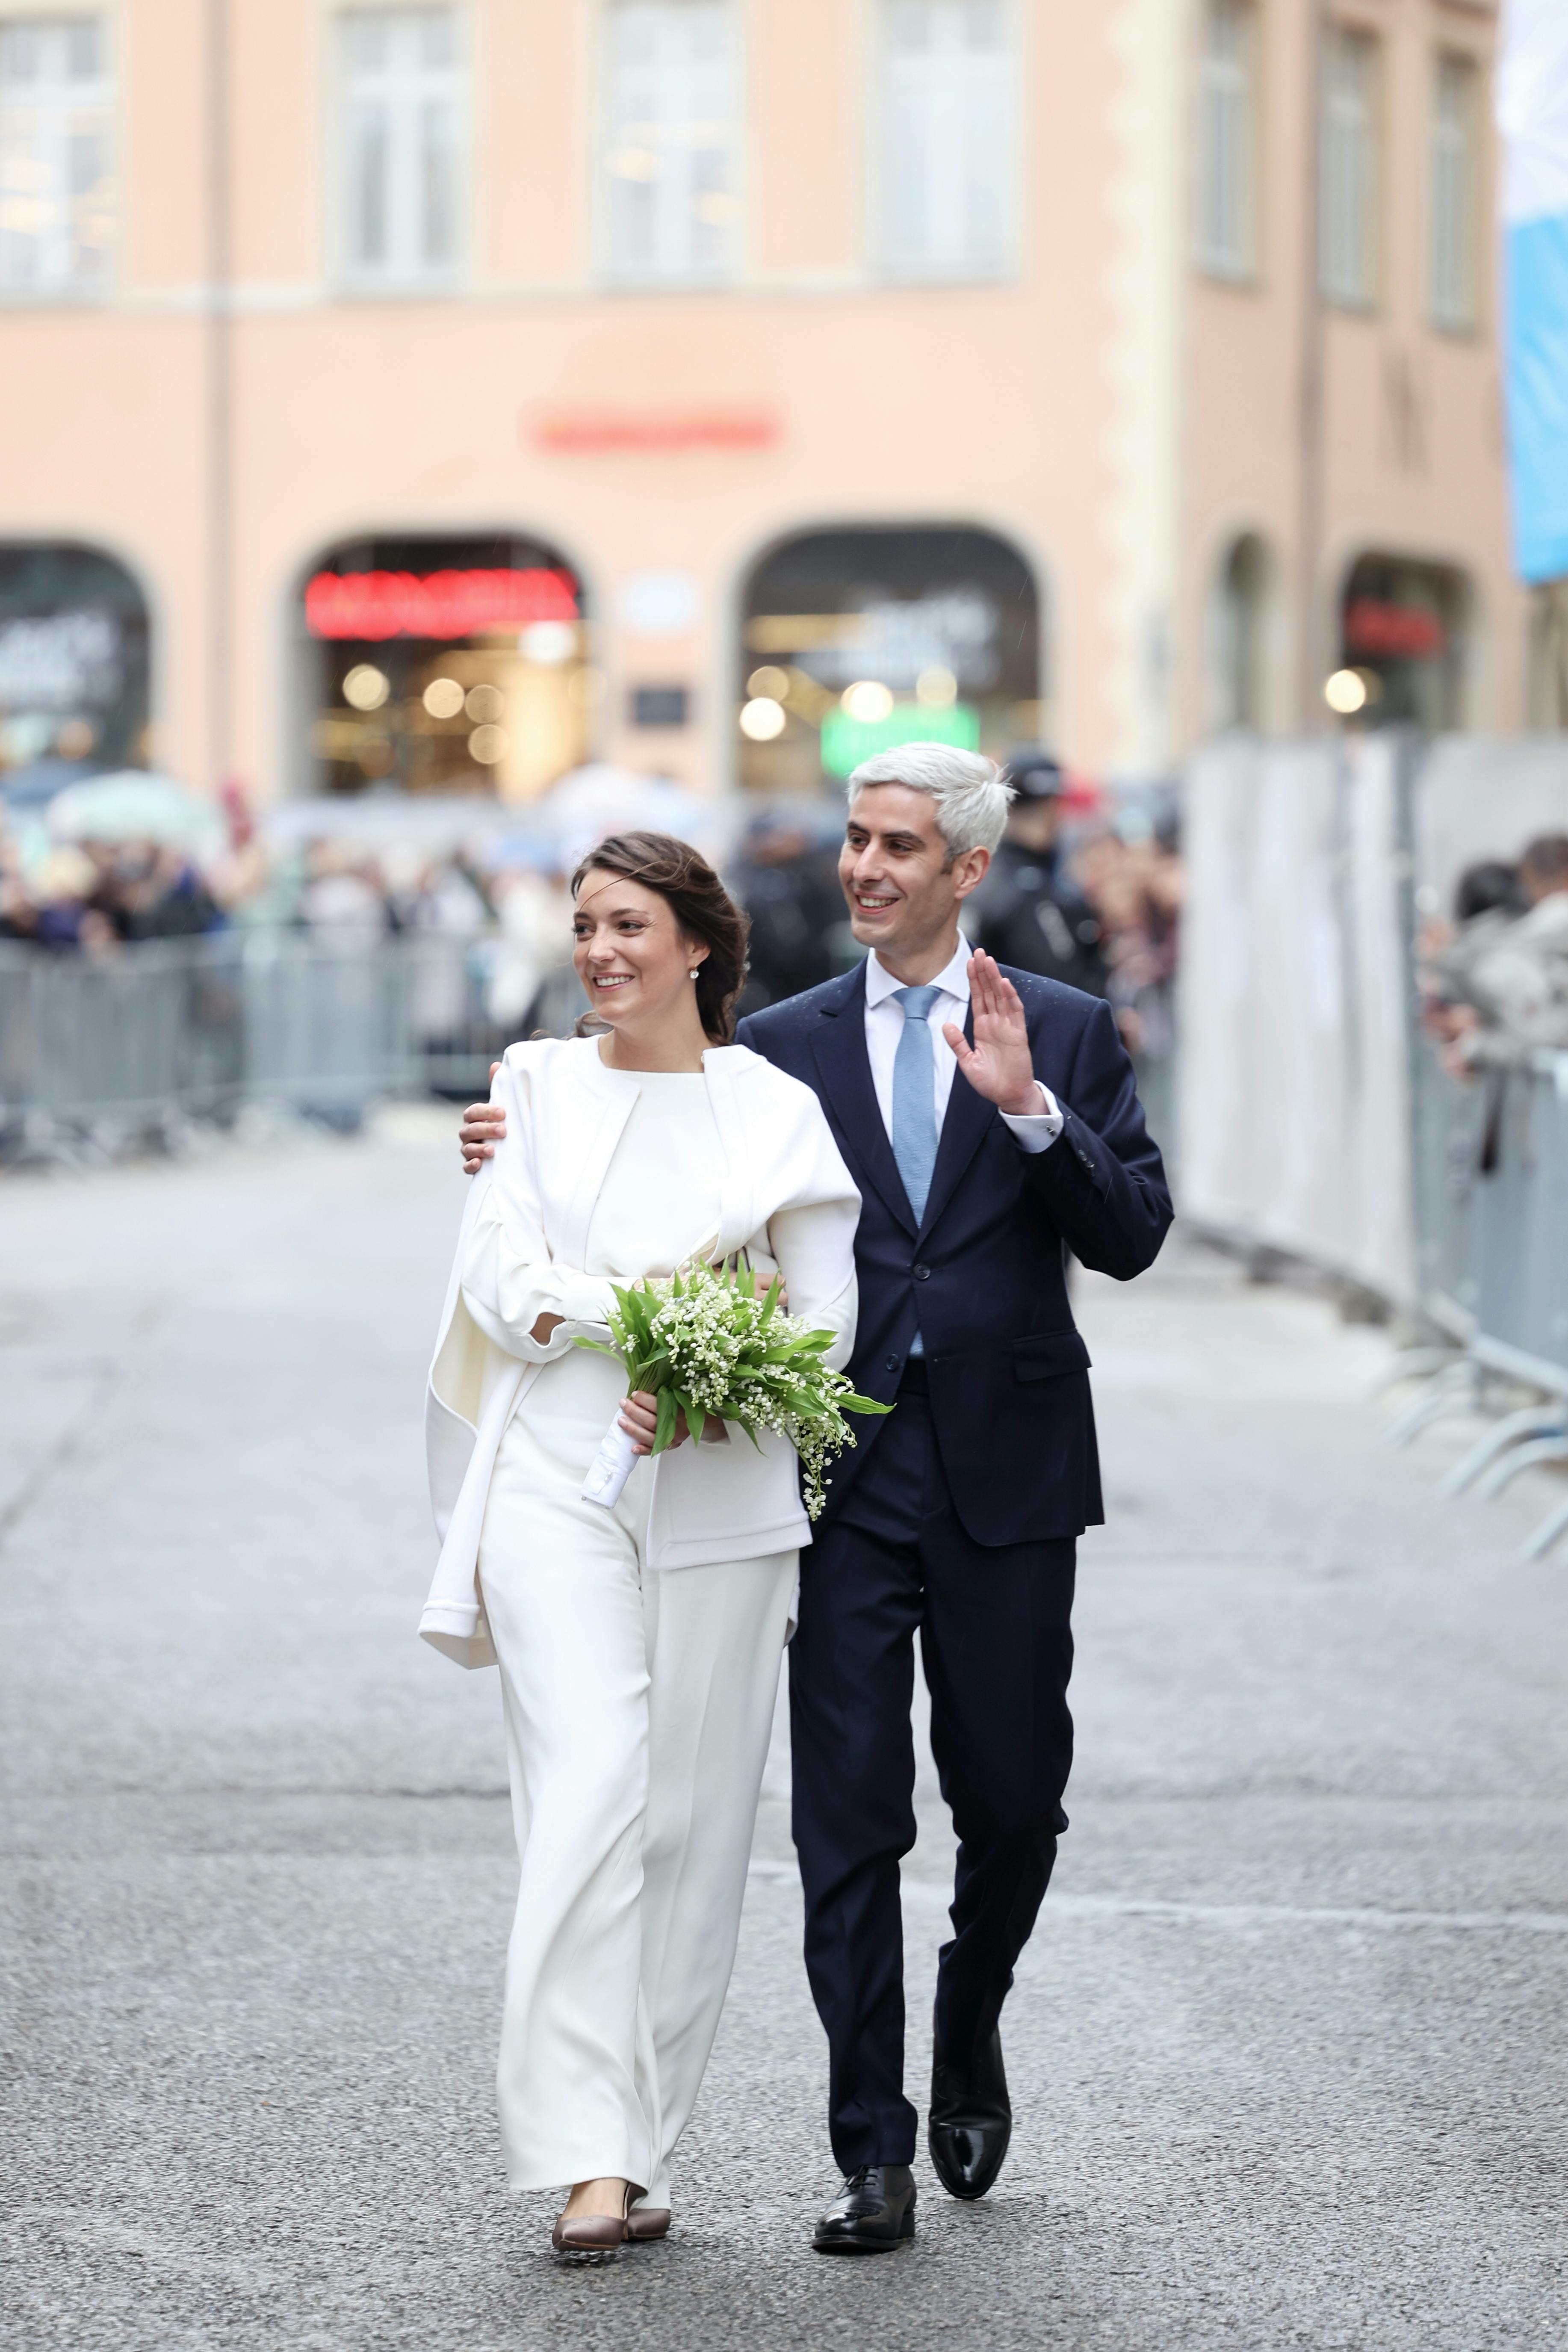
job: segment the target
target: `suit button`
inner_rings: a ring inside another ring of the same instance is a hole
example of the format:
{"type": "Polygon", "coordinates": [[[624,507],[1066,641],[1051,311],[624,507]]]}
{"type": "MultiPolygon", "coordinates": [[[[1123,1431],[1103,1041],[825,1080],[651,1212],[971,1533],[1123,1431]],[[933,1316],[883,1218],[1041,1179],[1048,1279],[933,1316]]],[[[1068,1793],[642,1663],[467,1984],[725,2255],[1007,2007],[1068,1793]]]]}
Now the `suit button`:
{"type": "Polygon", "coordinates": [[[886,1360],[886,1368],[889,1372],[898,1370],[900,1360],[897,1354],[889,1354],[886,1360]]]}
{"type": "Polygon", "coordinates": [[[912,1268],[913,1276],[918,1281],[924,1281],[930,1279],[931,1269],[924,1264],[916,1264],[912,1268]]]}

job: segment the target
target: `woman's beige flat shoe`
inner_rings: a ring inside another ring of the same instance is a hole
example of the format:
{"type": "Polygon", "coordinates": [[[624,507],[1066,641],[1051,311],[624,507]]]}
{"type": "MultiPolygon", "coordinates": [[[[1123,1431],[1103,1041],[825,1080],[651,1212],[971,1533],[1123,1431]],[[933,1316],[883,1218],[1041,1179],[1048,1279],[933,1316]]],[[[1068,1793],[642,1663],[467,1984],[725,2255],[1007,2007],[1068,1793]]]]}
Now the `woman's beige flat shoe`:
{"type": "Polygon", "coordinates": [[[628,2212],[626,2226],[627,2241],[633,2242],[647,2242],[663,2239],[669,2231],[671,2218],[670,2209],[637,2207],[628,2212]]]}
{"type": "Polygon", "coordinates": [[[603,2258],[610,2256],[634,2236],[628,2217],[633,2199],[644,2194],[639,2186],[627,2182],[625,2187],[621,2215],[559,2215],[552,2228],[552,2245],[557,2252],[603,2258]]]}

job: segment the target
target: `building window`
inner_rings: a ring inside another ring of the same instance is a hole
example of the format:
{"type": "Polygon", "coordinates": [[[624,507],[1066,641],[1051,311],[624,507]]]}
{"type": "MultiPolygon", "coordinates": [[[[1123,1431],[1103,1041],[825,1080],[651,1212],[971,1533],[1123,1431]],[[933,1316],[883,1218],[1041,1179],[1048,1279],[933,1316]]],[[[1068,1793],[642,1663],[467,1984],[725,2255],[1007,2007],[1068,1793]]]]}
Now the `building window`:
{"type": "Polygon", "coordinates": [[[1477,324],[1477,215],[1479,193],[1479,78],[1476,62],[1468,56],[1444,52],[1436,60],[1431,132],[1430,174],[1429,310],[1434,325],[1449,331],[1467,332],[1477,324]]]}
{"type": "Polygon", "coordinates": [[[1256,267],[1255,204],[1256,8],[1249,0],[1209,0],[1200,86],[1200,165],[1198,249],[1199,265],[1212,275],[1237,281],[1251,278],[1256,267]]]}
{"type": "Polygon", "coordinates": [[[1271,571],[1267,547],[1256,534],[1246,534],[1232,544],[1219,574],[1215,615],[1215,671],[1217,723],[1222,728],[1261,731],[1266,726],[1268,627],[1271,571]]]}
{"type": "Polygon", "coordinates": [[[0,289],[11,294],[83,296],[101,291],[107,282],[115,217],[115,191],[109,169],[108,91],[101,26],[90,16],[0,21],[0,289]]]}
{"type": "Polygon", "coordinates": [[[735,190],[733,22],[729,0],[617,0],[609,12],[608,163],[608,260],[615,276],[636,280],[685,282],[722,278],[733,268],[739,208],[735,190]]]}
{"type": "Polygon", "coordinates": [[[1012,81],[1005,0],[882,0],[881,56],[879,260],[885,268],[897,275],[970,277],[997,274],[1009,261],[1012,167],[1012,81]]]}
{"type": "Polygon", "coordinates": [[[343,16],[342,139],[344,266],[351,281],[367,287],[416,288],[450,279],[458,251],[460,96],[456,11],[446,7],[392,7],[353,10],[343,16]]]}
{"type": "Polygon", "coordinates": [[[1330,26],[1324,36],[1320,206],[1320,263],[1321,292],[1329,301],[1355,310],[1371,308],[1378,296],[1380,189],[1380,45],[1374,36],[1342,26],[1330,26]]]}

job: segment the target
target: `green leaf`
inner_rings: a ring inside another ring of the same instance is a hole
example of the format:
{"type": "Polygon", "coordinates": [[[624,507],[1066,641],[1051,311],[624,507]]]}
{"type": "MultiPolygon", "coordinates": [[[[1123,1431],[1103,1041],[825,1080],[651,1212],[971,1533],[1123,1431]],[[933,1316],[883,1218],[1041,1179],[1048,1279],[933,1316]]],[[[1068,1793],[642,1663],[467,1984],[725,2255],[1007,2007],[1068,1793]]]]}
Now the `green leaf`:
{"type": "Polygon", "coordinates": [[[679,1409],[673,1390],[665,1387],[658,1391],[657,1403],[656,1435],[653,1452],[657,1454],[668,1448],[674,1440],[679,1409]]]}
{"type": "Polygon", "coordinates": [[[691,1437],[697,1443],[701,1444],[707,1418],[702,1407],[692,1398],[683,1396],[681,1402],[691,1437]]]}

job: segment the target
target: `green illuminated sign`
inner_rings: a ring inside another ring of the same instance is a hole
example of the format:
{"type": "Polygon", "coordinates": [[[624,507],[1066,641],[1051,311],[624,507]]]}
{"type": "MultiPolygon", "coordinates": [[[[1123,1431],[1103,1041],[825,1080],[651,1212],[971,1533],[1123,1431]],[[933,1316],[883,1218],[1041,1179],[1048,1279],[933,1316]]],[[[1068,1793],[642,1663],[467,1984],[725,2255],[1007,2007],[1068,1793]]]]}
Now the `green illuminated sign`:
{"type": "Polygon", "coordinates": [[[840,709],[831,712],[824,720],[821,731],[821,759],[826,771],[837,777],[846,778],[857,765],[879,752],[915,741],[937,742],[976,751],[980,741],[980,714],[972,707],[958,703],[934,708],[910,703],[898,705],[885,719],[870,721],[855,719],[840,709]]]}

